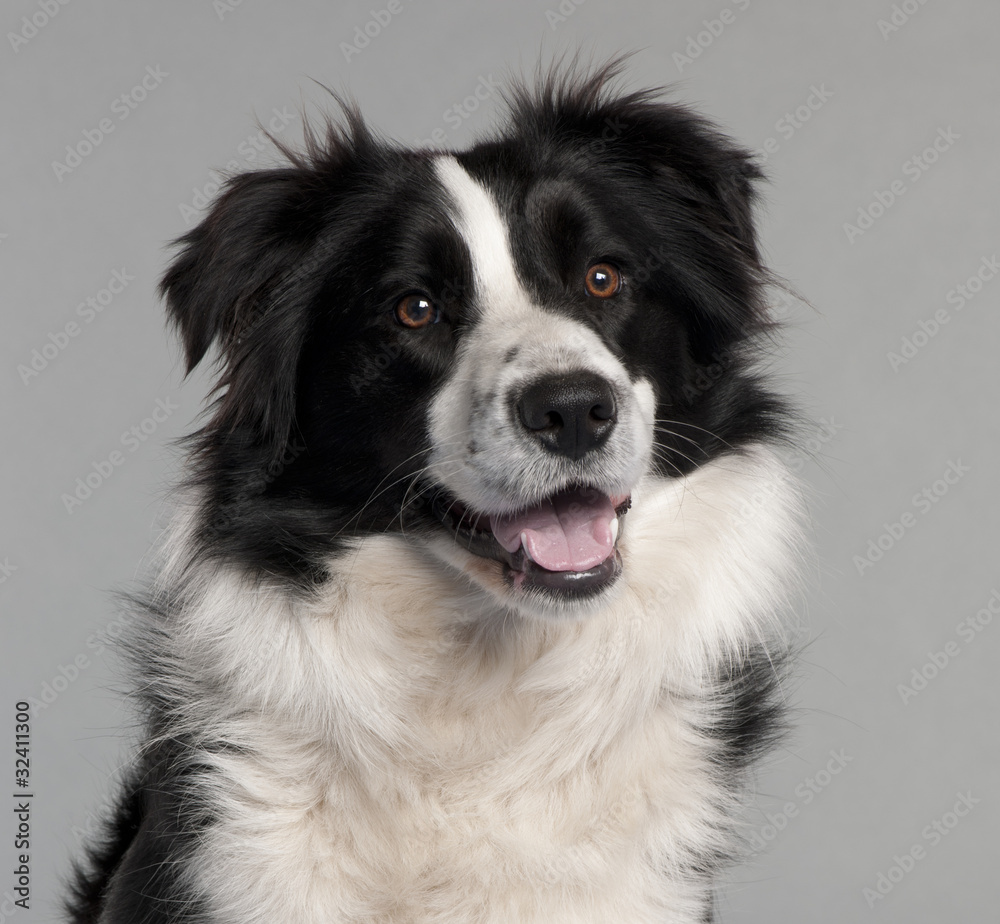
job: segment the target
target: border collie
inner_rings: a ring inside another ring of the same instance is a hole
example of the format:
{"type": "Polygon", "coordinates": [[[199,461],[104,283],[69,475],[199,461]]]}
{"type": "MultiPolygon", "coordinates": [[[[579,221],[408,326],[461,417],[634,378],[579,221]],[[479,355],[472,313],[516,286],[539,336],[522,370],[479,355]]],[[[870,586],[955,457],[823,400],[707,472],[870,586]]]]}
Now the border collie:
{"type": "Polygon", "coordinates": [[[75,924],[453,924],[710,922],[716,877],[740,854],[740,812],[751,766],[781,727],[782,613],[794,588],[800,519],[798,493],[778,453],[789,413],[758,370],[772,327],[752,214],[760,172],[748,154],[701,117],[651,91],[622,92],[617,62],[586,75],[566,67],[509,91],[504,126],[466,151],[407,149],[377,137],[351,105],[279,167],[233,176],[201,224],[185,236],[161,286],[191,369],[215,348],[219,371],[216,399],[190,446],[189,472],[156,576],[137,605],[132,646],[147,735],[106,832],[78,873],[69,912],[75,924]]]}

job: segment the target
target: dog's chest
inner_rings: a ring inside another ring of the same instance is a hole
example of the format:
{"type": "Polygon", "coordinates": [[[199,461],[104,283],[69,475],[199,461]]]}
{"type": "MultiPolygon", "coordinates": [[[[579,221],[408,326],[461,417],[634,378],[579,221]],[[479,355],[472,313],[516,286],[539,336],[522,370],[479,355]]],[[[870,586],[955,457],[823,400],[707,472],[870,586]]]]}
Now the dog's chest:
{"type": "Polygon", "coordinates": [[[666,700],[629,721],[608,722],[613,686],[587,686],[588,671],[607,669],[600,661],[579,665],[581,681],[552,689],[528,689],[516,665],[494,665],[492,684],[466,663],[449,679],[444,663],[450,656],[440,646],[411,661],[431,669],[411,671],[412,691],[404,709],[411,731],[377,762],[360,763],[355,755],[289,741],[268,761],[241,759],[225,767],[226,813],[204,847],[201,886],[225,920],[333,924],[337,922],[450,922],[554,922],[659,921],[671,906],[678,921],[698,904],[689,887],[673,886],[664,874],[667,853],[679,858],[712,816],[711,794],[706,788],[703,757],[680,707],[666,700]]]}
{"type": "MultiPolygon", "coordinates": [[[[737,536],[721,526],[747,491],[731,464],[717,478],[683,490],[685,516],[634,519],[624,547],[628,579],[614,603],[576,623],[494,624],[467,610],[465,585],[441,583],[441,569],[388,538],[368,543],[350,558],[343,582],[321,606],[306,615],[256,597],[257,617],[225,593],[192,624],[191,650],[213,649],[212,665],[247,664],[224,678],[238,715],[260,714],[260,723],[233,736],[252,745],[240,756],[215,756],[210,798],[219,821],[205,834],[193,863],[195,889],[224,924],[477,924],[703,922],[711,872],[730,846],[731,784],[716,761],[710,661],[736,648],[754,614],[771,605],[774,574],[762,566],[780,553],[781,518],[757,516],[737,536]],[[257,650],[266,625],[269,657],[246,659],[257,650]]],[[[674,488],[667,486],[658,506],[668,509],[674,488]]]]}

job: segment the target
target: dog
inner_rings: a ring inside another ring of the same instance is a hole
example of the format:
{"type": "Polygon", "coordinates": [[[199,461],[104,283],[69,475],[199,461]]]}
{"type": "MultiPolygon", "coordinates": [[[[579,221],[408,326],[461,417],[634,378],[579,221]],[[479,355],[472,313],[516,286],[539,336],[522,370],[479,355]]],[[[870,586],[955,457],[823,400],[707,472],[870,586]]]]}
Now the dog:
{"type": "Polygon", "coordinates": [[[232,176],[205,219],[184,237],[161,285],[169,316],[182,340],[189,372],[214,349],[219,369],[216,395],[190,445],[189,467],[156,573],[136,600],[131,642],[146,735],[106,830],[77,871],[68,912],[74,924],[211,924],[710,922],[718,878],[741,854],[740,820],[752,768],[784,729],[782,680],[789,650],[781,624],[795,590],[802,539],[800,494],[779,452],[793,418],[760,369],[774,330],[753,216],[761,173],[750,154],[698,114],[654,91],[624,92],[619,61],[591,71],[557,68],[507,91],[507,121],[465,152],[407,148],[378,137],[349,101],[280,166],[232,176]]]}

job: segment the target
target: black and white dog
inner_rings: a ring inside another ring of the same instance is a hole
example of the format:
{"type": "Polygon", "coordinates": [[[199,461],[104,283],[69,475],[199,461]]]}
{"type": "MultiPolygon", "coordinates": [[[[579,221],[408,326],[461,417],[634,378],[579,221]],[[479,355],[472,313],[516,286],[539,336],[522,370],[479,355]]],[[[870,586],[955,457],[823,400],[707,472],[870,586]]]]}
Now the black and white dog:
{"type": "Polygon", "coordinates": [[[709,922],[714,879],[739,850],[739,809],[748,766],[775,739],[783,647],[778,618],[794,585],[800,521],[797,491],[775,451],[787,414],[754,367],[771,328],[752,214],[758,170],[746,153],[689,110],[647,93],[616,92],[617,64],[586,77],[557,70],[535,88],[511,90],[506,125],[467,151],[409,150],[378,139],[353,110],[281,167],[235,176],[169,268],[162,287],[192,368],[215,346],[222,374],[208,423],[192,438],[191,473],[165,547],[162,568],[142,602],[133,644],[149,732],[114,818],[76,883],[70,920],[106,924],[376,924],[709,922]]]}

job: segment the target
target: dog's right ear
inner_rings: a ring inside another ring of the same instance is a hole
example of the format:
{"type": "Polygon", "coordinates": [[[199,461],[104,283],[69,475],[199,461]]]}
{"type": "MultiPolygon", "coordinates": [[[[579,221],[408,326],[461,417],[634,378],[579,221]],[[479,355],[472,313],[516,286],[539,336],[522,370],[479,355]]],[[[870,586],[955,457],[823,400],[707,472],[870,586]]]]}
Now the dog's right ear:
{"type": "Polygon", "coordinates": [[[187,372],[196,366],[215,342],[224,354],[230,345],[242,338],[266,312],[275,284],[307,246],[302,238],[303,204],[301,172],[293,167],[240,174],[229,180],[204,221],[177,241],[182,248],[160,283],[160,293],[165,297],[169,318],[180,334],[186,354],[187,372]]]}
{"type": "Polygon", "coordinates": [[[177,242],[181,249],[160,283],[170,321],[182,336],[188,373],[216,346],[221,367],[212,421],[202,430],[203,450],[215,439],[225,441],[233,433],[241,443],[269,446],[279,454],[293,424],[297,365],[308,326],[310,307],[324,283],[324,268],[331,266],[337,247],[335,204],[351,186],[356,166],[373,146],[372,139],[355,107],[341,101],[344,123],[326,122],[325,131],[317,132],[304,121],[304,151],[295,151],[271,138],[287,160],[287,166],[239,174],[230,179],[201,223],[177,242]]]}

